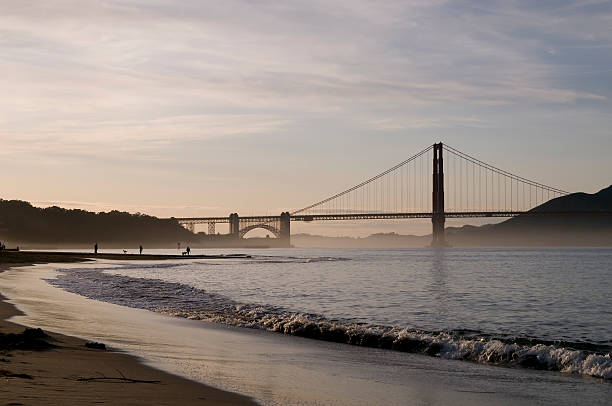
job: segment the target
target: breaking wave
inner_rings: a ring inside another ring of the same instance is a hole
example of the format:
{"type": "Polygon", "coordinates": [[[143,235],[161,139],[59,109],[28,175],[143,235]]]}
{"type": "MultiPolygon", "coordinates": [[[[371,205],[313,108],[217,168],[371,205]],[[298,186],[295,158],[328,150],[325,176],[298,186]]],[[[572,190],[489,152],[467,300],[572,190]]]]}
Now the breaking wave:
{"type": "MultiPolygon", "coordinates": [[[[353,345],[415,353],[447,359],[464,360],[486,364],[573,373],[610,380],[612,376],[612,349],[608,345],[579,342],[547,341],[531,338],[494,336],[475,331],[462,330],[446,331],[425,331],[395,326],[370,325],[349,320],[328,319],[321,315],[304,313],[267,305],[240,303],[218,294],[209,292],[183,284],[105,273],[109,268],[65,269],[54,279],[47,280],[50,284],[86,297],[129,307],[145,309],[169,315],[191,319],[222,323],[234,326],[263,329],[284,334],[353,345]]],[[[155,264],[154,267],[176,267],[178,264],[155,264]]],[[[147,267],[140,264],[132,267],[147,267]]]]}

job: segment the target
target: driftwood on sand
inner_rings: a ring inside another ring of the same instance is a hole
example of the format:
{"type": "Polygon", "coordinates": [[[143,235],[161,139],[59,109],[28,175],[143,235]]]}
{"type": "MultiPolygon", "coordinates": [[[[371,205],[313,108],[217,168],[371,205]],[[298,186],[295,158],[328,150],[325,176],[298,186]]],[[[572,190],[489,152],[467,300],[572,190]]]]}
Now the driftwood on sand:
{"type": "Polygon", "coordinates": [[[118,368],[114,370],[121,376],[117,377],[109,377],[99,372],[97,373],[101,375],[97,377],[87,377],[65,378],[68,379],[72,379],[81,382],[90,382],[94,381],[98,382],[119,383],[138,383],[157,384],[162,381],[156,380],[146,380],[129,378],[124,375],[118,368]]]}

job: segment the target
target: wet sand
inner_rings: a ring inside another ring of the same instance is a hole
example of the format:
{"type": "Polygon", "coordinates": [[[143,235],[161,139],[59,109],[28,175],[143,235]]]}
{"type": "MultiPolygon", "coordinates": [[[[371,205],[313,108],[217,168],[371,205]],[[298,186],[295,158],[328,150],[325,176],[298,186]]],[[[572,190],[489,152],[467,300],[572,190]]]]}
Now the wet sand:
{"type": "Polygon", "coordinates": [[[38,263],[63,263],[88,261],[92,259],[121,260],[137,260],[142,261],[150,260],[154,261],[167,260],[214,259],[224,259],[247,258],[251,256],[242,254],[226,255],[175,255],[137,254],[95,253],[70,252],[50,251],[0,251],[0,265],[5,264],[15,264],[26,265],[38,263]]]}
{"type": "MultiPolygon", "coordinates": [[[[53,347],[38,350],[9,348],[5,345],[0,346],[0,380],[4,381],[0,388],[0,404],[31,405],[97,404],[101,403],[131,405],[247,405],[256,403],[246,397],[217,389],[145,366],[138,358],[110,349],[103,350],[86,347],[84,340],[59,334],[46,332],[48,336],[41,339],[53,347]]],[[[44,262],[79,262],[92,257],[91,255],[55,253],[3,252],[0,256],[0,273],[13,266],[44,262]]],[[[17,308],[6,302],[0,294],[0,334],[22,333],[26,327],[6,320],[21,313],[17,308]]],[[[110,254],[99,254],[96,258],[114,256],[110,254]]],[[[135,255],[139,260],[150,259],[145,256],[135,255]]],[[[151,259],[165,259],[151,255],[151,259]]],[[[116,255],[126,260],[127,255],[116,255]]],[[[174,260],[180,256],[168,256],[174,260]]]]}

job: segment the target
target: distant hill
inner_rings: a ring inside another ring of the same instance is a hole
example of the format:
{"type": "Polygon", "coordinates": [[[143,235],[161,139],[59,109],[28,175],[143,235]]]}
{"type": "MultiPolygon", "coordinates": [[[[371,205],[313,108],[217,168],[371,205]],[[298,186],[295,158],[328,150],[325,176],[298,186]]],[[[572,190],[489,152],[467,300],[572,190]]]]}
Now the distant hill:
{"type": "Polygon", "coordinates": [[[7,245],[59,247],[66,246],[78,247],[92,245],[96,242],[102,247],[136,247],[141,244],[148,247],[157,246],[174,246],[178,242],[190,242],[196,240],[197,236],[179,225],[177,221],[172,219],[160,219],[152,216],[115,211],[96,213],[78,209],[70,210],[58,207],[38,208],[25,201],[0,199],[0,240],[7,245]]]}
{"type": "Polygon", "coordinates": [[[323,236],[307,234],[296,234],[291,236],[291,242],[293,246],[301,248],[417,248],[427,246],[431,241],[431,236],[424,236],[404,235],[393,233],[379,233],[364,237],[349,237],[351,236],[335,237],[323,236]]]}
{"type": "MultiPolygon", "coordinates": [[[[612,216],[592,215],[557,216],[552,215],[539,217],[519,216],[507,220],[501,223],[479,227],[448,228],[447,233],[447,240],[454,246],[604,246],[612,246],[612,216]]],[[[575,193],[553,199],[531,210],[533,212],[585,212],[612,211],[612,185],[594,194],[580,193],[575,193]]]]}

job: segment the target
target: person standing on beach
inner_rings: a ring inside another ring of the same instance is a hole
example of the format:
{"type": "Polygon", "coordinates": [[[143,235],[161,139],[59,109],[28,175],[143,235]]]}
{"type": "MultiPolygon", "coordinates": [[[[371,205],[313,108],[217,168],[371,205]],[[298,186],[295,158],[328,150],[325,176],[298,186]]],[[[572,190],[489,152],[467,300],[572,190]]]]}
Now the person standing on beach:
{"type": "Polygon", "coordinates": [[[191,251],[189,246],[188,245],[186,249],[187,255],[190,255],[190,251],[191,251]]]}
{"type": "Polygon", "coordinates": [[[94,253],[97,254],[98,252],[98,246],[97,241],[94,245],[94,253]]]}
{"type": "Polygon", "coordinates": [[[140,255],[142,255],[143,249],[142,245],[139,246],[139,251],[140,255]]]}

